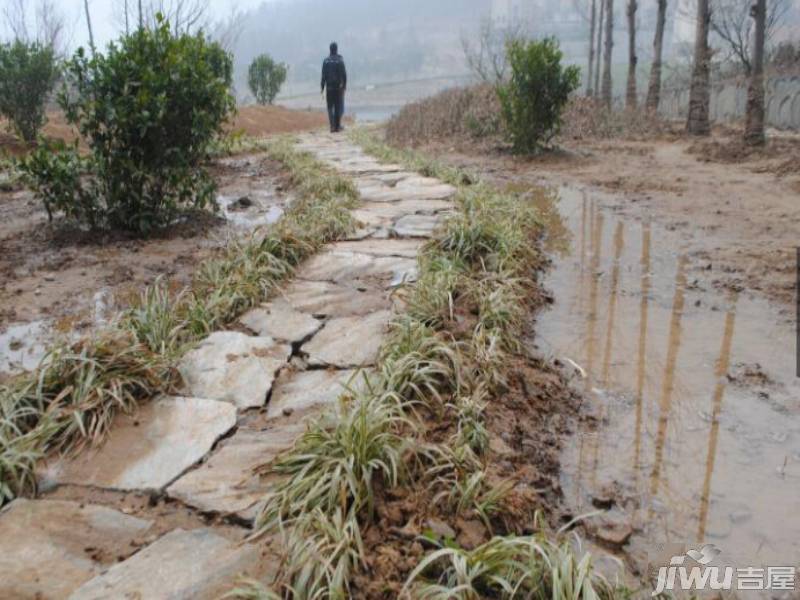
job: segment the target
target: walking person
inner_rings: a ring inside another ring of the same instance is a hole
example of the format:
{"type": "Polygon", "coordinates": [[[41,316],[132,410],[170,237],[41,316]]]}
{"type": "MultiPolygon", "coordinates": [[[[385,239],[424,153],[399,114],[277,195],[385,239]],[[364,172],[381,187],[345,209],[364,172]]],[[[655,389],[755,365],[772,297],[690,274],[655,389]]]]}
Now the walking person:
{"type": "Polygon", "coordinates": [[[342,130],[341,123],[344,111],[344,99],[347,83],[347,75],[344,60],[338,53],[338,44],[334,42],[330,44],[330,54],[324,61],[322,66],[321,89],[323,94],[327,88],[327,107],[331,132],[338,132],[342,130]]]}

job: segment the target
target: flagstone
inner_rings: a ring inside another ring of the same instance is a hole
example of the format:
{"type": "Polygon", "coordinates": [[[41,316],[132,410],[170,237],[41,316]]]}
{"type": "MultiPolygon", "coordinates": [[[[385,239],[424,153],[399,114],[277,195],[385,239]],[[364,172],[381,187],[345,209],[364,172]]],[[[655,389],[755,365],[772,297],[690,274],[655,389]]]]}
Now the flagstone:
{"type": "Polygon", "coordinates": [[[319,333],[307,343],[302,346],[302,350],[308,355],[309,364],[313,366],[332,366],[341,368],[369,366],[374,364],[391,318],[391,311],[385,310],[361,317],[347,317],[331,319],[319,333]]]}
{"type": "Polygon", "coordinates": [[[252,519],[257,505],[269,488],[269,483],[253,472],[256,467],[266,464],[281,452],[290,448],[294,442],[307,428],[303,422],[288,423],[277,423],[274,427],[264,430],[240,429],[228,439],[224,440],[207,461],[182,476],[166,490],[168,495],[202,511],[237,515],[246,519],[252,519]]]}
{"type": "Polygon", "coordinates": [[[259,552],[256,546],[249,544],[239,544],[223,537],[208,529],[199,529],[188,531],[177,528],[126,560],[113,566],[106,572],[88,581],[69,596],[69,600],[105,600],[109,598],[135,598],[139,600],[154,600],[166,598],[173,600],[212,600],[220,597],[232,589],[240,575],[253,575],[258,568],[259,552]]]}
{"type": "Polygon", "coordinates": [[[55,500],[33,500],[18,498],[0,511],[0,598],[64,598],[85,582],[91,579],[120,557],[134,552],[132,542],[147,531],[152,525],[150,521],[134,517],[106,507],[85,503],[55,500]]]}
{"type": "Polygon", "coordinates": [[[208,453],[216,441],[236,425],[236,408],[228,403],[198,398],[164,397],[144,405],[135,415],[118,415],[107,441],[98,448],[87,450],[73,458],[58,458],[43,466],[39,474],[45,482],[82,485],[121,490],[157,490],[166,486],[208,453]]]}
{"type": "Polygon", "coordinates": [[[322,327],[322,322],[309,314],[296,311],[287,302],[278,300],[247,312],[240,318],[240,322],[259,336],[266,336],[290,343],[298,343],[308,338],[322,327]]]}
{"type": "Polygon", "coordinates": [[[232,331],[221,331],[213,333],[182,359],[179,368],[191,395],[216,400],[230,402],[240,409],[258,407],[264,404],[278,370],[286,364],[291,354],[291,346],[277,342],[268,336],[255,337],[232,331]]]}

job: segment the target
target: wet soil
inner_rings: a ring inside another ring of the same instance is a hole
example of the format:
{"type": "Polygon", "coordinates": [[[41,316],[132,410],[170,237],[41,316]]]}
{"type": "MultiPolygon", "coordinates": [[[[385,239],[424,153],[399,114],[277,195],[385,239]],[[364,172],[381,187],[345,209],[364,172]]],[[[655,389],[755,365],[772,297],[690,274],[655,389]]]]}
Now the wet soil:
{"type": "Polygon", "coordinates": [[[488,179],[518,192],[543,182],[553,185],[553,199],[546,207],[553,266],[542,283],[553,294],[554,304],[536,318],[535,349],[571,380],[571,389],[585,398],[576,416],[576,431],[560,456],[560,477],[567,503],[577,515],[602,510],[583,525],[591,540],[623,557],[635,572],[644,573],[653,545],[664,542],[718,544],[734,565],[797,564],[800,524],[796,517],[800,480],[800,384],[795,374],[794,247],[800,212],[794,176],[773,168],[787,155],[733,163],[699,162],[683,140],[649,142],[595,142],[535,161],[519,161],[502,154],[486,156],[451,151],[449,161],[474,168],[488,179]]]}
{"type": "Polygon", "coordinates": [[[496,180],[536,182],[554,186],[579,185],[611,192],[604,199],[605,205],[631,218],[648,218],[666,229],[676,231],[687,244],[688,271],[690,275],[703,270],[718,290],[756,292],[794,313],[796,235],[800,220],[800,135],[769,131],[771,138],[767,148],[758,151],[744,150],[735,130],[717,128],[713,138],[700,141],[680,135],[661,136],[651,139],[597,139],[563,140],[557,150],[530,160],[514,158],[496,145],[470,150],[469,145],[433,144],[429,149],[458,163],[492,175],[496,180]]]}
{"type": "Polygon", "coordinates": [[[232,236],[240,235],[258,226],[277,220],[292,194],[285,194],[282,166],[258,154],[221,159],[212,165],[211,170],[217,181],[219,210],[215,213],[198,211],[186,213],[172,226],[143,240],[121,232],[98,233],[82,230],[59,220],[50,223],[42,207],[29,191],[0,192],[0,375],[35,367],[46,345],[56,336],[80,333],[104,322],[158,277],[165,277],[176,287],[187,286],[198,263],[210,256],[232,236]]]}

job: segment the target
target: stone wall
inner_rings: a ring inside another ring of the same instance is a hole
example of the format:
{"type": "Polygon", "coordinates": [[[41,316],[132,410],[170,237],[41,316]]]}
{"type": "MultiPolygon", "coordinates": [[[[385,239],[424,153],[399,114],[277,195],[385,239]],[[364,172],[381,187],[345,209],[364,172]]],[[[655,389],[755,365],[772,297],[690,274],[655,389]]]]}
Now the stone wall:
{"type": "MultiPolygon", "coordinates": [[[[767,82],[766,111],[767,125],[774,128],[800,130],[800,75],[773,77],[767,82]]],[[[747,98],[747,80],[739,80],[723,82],[712,86],[711,105],[711,116],[714,121],[728,122],[743,118],[745,113],[747,98]]],[[[667,89],[662,93],[661,112],[666,116],[672,118],[686,117],[688,104],[689,90],[667,89]]]]}

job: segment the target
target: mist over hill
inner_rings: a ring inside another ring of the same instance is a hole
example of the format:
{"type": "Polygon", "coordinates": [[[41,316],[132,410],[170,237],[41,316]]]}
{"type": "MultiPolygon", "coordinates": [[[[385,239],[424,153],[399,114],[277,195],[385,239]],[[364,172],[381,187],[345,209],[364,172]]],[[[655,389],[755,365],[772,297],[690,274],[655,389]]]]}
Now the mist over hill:
{"type": "Polygon", "coordinates": [[[462,75],[467,73],[460,41],[462,32],[476,31],[482,18],[491,14],[491,0],[342,0],[333,3],[329,0],[280,0],[264,4],[246,14],[245,27],[235,49],[237,77],[243,83],[247,66],[254,57],[264,51],[290,66],[285,94],[306,90],[318,82],[320,66],[331,40],[337,41],[352,77],[365,84],[449,75],[462,75]]]}

